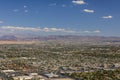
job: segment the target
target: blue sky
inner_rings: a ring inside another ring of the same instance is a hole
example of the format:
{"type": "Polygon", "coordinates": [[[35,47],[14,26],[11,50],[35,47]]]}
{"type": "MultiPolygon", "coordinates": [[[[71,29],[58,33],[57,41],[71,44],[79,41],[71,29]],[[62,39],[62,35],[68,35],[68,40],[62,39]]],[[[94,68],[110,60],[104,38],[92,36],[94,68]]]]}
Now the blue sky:
{"type": "Polygon", "coordinates": [[[110,36],[120,36],[120,8],[120,0],[0,0],[0,33],[3,34],[21,32],[23,33],[27,32],[37,34],[68,34],[91,35],[110,36]]]}

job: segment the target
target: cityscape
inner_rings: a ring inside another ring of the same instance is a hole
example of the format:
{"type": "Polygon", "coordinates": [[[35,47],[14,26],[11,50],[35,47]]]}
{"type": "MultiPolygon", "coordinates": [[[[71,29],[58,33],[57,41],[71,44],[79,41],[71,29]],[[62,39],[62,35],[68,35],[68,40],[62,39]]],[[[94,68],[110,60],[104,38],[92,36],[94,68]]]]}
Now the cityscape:
{"type": "Polygon", "coordinates": [[[120,22],[120,13],[119,9],[120,5],[119,6],[120,1],[118,0],[61,0],[0,0],[0,80],[120,80],[120,22]]]}

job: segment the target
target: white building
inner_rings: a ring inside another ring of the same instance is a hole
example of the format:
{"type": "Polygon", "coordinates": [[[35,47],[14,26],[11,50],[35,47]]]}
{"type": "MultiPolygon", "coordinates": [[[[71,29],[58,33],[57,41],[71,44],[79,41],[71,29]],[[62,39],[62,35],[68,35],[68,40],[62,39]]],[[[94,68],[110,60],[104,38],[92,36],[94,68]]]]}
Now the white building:
{"type": "Polygon", "coordinates": [[[13,80],[31,80],[32,78],[32,76],[17,76],[13,77],[13,80]]]}
{"type": "Polygon", "coordinates": [[[1,72],[6,73],[12,73],[16,71],[14,70],[1,70],[1,72]]]}

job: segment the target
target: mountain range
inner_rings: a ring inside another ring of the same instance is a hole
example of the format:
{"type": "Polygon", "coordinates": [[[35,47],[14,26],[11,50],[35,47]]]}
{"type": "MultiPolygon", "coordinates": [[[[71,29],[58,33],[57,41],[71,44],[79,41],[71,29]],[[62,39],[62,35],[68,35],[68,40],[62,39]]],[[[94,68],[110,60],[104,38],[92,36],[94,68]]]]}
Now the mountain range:
{"type": "Polygon", "coordinates": [[[120,42],[120,37],[111,37],[97,36],[83,36],[69,35],[54,35],[40,36],[31,36],[33,37],[27,36],[20,36],[16,35],[18,36],[14,35],[2,35],[4,36],[0,36],[0,40],[4,41],[5,40],[9,40],[7,41],[11,40],[9,41],[13,40],[18,41],[23,40],[27,41],[27,40],[31,41],[29,40],[40,40],[44,41],[49,40],[72,40],[87,41],[101,41],[116,42],[120,42]]]}

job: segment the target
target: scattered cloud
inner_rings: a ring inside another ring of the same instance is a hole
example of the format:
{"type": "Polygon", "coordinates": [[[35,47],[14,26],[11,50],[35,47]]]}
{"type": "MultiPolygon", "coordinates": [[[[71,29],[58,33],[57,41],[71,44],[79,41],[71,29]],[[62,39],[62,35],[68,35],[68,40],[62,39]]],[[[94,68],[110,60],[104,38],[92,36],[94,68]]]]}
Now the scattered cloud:
{"type": "Polygon", "coordinates": [[[28,12],[28,8],[25,4],[23,7],[24,8],[24,12],[27,13],[28,12]]]}
{"type": "Polygon", "coordinates": [[[80,5],[85,4],[86,4],[84,0],[73,0],[72,3],[80,5]]]}
{"type": "Polygon", "coordinates": [[[101,18],[108,19],[112,19],[114,17],[110,15],[106,16],[104,16],[101,18]]]}
{"type": "Polygon", "coordinates": [[[27,6],[25,5],[22,7],[27,8],[27,6]]]}
{"type": "Polygon", "coordinates": [[[84,9],[83,11],[89,13],[94,13],[96,11],[88,9],[84,9]]]}

